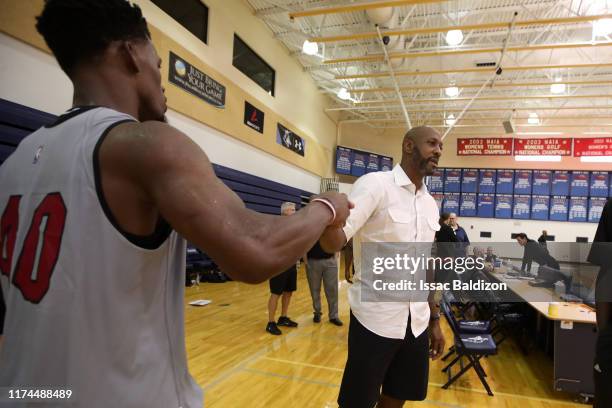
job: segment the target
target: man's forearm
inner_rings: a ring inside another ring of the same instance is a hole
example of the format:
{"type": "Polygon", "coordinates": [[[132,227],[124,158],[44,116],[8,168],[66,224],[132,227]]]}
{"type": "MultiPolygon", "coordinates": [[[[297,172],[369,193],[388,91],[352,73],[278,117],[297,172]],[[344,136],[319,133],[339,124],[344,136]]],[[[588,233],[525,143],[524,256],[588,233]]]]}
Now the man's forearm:
{"type": "Polygon", "coordinates": [[[324,251],[328,253],[334,253],[339,251],[345,246],[346,242],[346,236],[342,228],[336,227],[329,227],[325,229],[319,241],[321,246],[324,251]]]}

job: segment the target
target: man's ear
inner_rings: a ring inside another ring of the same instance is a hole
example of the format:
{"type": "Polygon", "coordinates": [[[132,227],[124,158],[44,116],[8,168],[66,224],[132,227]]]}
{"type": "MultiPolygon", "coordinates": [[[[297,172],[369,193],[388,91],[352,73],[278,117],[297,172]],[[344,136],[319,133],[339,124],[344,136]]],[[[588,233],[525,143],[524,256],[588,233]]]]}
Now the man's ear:
{"type": "Polygon", "coordinates": [[[411,139],[407,137],[406,137],[403,142],[403,152],[408,154],[412,154],[414,147],[414,141],[411,139]]]}
{"type": "Polygon", "coordinates": [[[125,66],[130,72],[135,73],[139,73],[141,70],[139,59],[139,52],[134,41],[122,41],[120,47],[120,52],[123,58],[125,66]]]}

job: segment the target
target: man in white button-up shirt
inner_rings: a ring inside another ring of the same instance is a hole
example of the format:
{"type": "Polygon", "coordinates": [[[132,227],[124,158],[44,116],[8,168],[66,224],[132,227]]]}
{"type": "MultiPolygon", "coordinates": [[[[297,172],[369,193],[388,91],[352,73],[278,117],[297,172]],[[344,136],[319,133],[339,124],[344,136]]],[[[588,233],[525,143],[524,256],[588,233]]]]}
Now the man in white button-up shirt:
{"type": "Polygon", "coordinates": [[[402,160],[392,171],[369,173],[356,181],[349,198],[355,205],[342,232],[326,233],[321,240],[323,247],[334,252],[353,237],[355,277],[354,283],[349,289],[349,300],[351,311],[348,345],[348,357],[344,373],[338,402],[341,408],[372,408],[376,403],[378,408],[402,407],[406,400],[423,400],[427,392],[429,357],[438,358],[444,350],[444,340],[439,325],[439,313],[433,302],[361,302],[362,279],[361,251],[363,243],[380,242],[404,243],[432,243],[438,228],[438,207],[423,182],[424,177],[432,174],[441,155],[442,143],[440,135],[432,129],[425,126],[408,130],[402,144],[402,160]]]}

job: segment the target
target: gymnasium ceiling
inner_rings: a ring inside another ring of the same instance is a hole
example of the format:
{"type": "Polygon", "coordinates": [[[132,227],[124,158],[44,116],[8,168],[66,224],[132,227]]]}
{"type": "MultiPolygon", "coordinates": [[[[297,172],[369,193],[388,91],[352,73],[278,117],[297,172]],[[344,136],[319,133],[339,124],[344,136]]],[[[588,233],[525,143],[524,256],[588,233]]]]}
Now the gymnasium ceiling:
{"type": "Polygon", "coordinates": [[[446,1],[424,0],[369,1],[271,0],[247,0],[256,16],[263,21],[312,77],[322,92],[327,93],[334,101],[327,111],[339,111],[342,120],[364,123],[375,128],[405,128],[406,124],[435,126],[446,132],[452,125],[454,133],[503,133],[502,121],[510,118],[518,130],[536,132],[554,128],[592,130],[586,134],[604,134],[612,131],[612,27],[612,0],[468,0],[446,1]],[[446,34],[451,30],[460,30],[464,38],[456,45],[449,45],[446,34]],[[304,40],[318,43],[316,55],[307,55],[302,51],[304,40]],[[342,99],[337,95],[341,88],[347,89],[350,99],[342,99]],[[384,36],[389,36],[388,46],[383,45],[384,36]],[[501,65],[501,75],[494,74],[501,65]],[[455,86],[458,95],[451,96],[455,86]],[[373,21],[381,21],[377,28],[373,21]]]}

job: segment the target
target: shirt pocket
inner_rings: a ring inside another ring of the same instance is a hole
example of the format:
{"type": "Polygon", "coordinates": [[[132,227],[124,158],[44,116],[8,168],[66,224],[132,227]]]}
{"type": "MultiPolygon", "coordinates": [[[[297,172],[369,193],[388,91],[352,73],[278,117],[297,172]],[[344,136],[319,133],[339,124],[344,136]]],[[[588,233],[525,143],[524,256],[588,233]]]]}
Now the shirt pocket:
{"type": "Polygon", "coordinates": [[[417,225],[416,221],[416,217],[414,213],[405,209],[396,207],[394,208],[388,208],[387,212],[391,222],[390,222],[386,232],[385,242],[414,242],[416,238],[417,233],[416,229],[417,225]]]}

